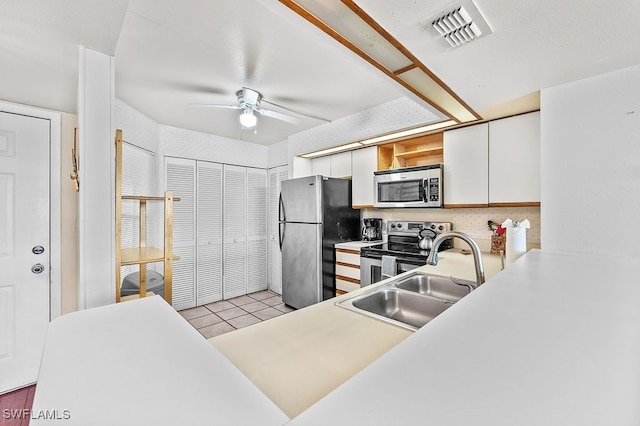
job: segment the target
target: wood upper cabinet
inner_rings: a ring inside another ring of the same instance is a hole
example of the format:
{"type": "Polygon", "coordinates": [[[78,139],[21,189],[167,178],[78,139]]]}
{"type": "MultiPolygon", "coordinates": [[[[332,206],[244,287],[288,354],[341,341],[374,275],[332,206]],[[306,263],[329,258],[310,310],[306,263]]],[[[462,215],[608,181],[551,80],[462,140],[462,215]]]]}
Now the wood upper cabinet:
{"type": "Polygon", "coordinates": [[[489,122],[489,205],[538,205],[540,201],[540,112],[536,112],[493,121],[489,122]]]}
{"type": "Polygon", "coordinates": [[[444,174],[443,178],[445,207],[486,207],[488,203],[488,178],[489,174],[488,167],[489,163],[488,154],[489,148],[488,123],[480,124],[452,130],[444,132],[444,174]]]}
{"type": "Polygon", "coordinates": [[[352,152],[352,208],[368,208],[373,207],[374,199],[374,173],[377,168],[377,146],[373,146],[365,148],[359,149],[352,152]]]}

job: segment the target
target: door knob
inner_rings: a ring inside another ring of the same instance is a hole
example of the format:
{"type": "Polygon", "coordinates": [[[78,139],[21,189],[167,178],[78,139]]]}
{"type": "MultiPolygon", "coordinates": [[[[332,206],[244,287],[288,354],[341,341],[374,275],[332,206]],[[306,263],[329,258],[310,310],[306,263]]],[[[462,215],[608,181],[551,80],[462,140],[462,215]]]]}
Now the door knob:
{"type": "Polygon", "coordinates": [[[34,265],[33,265],[31,269],[32,273],[37,274],[38,274],[42,273],[45,269],[44,265],[38,263],[34,265]]]}
{"type": "Polygon", "coordinates": [[[32,252],[37,255],[44,253],[45,250],[43,246],[37,245],[32,248],[32,252]]]}

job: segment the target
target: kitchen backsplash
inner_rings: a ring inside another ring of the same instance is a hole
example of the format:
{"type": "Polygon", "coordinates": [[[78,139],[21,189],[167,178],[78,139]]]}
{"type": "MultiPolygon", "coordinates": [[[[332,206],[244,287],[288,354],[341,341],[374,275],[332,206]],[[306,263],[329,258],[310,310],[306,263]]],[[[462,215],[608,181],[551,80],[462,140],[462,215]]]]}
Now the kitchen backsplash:
{"type": "MultiPolygon", "coordinates": [[[[527,248],[540,248],[540,207],[517,207],[509,208],[495,208],[471,208],[449,209],[365,209],[362,214],[362,218],[382,218],[385,223],[384,234],[386,239],[386,222],[390,220],[447,222],[453,223],[453,229],[469,234],[478,244],[483,251],[490,251],[490,239],[492,232],[488,229],[487,222],[489,220],[500,223],[509,218],[516,221],[529,220],[531,224],[531,228],[527,230],[527,248]]],[[[466,243],[459,239],[454,239],[454,247],[467,248],[466,243]]]]}

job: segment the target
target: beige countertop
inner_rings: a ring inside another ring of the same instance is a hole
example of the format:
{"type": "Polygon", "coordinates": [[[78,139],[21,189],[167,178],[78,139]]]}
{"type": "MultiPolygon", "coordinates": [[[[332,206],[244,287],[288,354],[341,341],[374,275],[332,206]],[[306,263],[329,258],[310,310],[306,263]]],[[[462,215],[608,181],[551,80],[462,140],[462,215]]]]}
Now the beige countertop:
{"type": "Polygon", "coordinates": [[[289,417],[293,418],[318,401],[409,336],[413,332],[350,312],[334,305],[336,298],[229,333],[208,340],[221,352],[270,399],[289,417]]]}
{"type": "MultiPolygon", "coordinates": [[[[373,287],[369,286],[351,293],[239,330],[209,339],[210,343],[221,352],[270,399],[290,418],[294,418],[411,335],[411,331],[335,306],[335,302],[373,287]]],[[[442,252],[438,266],[425,266],[418,269],[442,275],[453,275],[459,278],[475,280],[475,272],[472,255],[462,255],[458,249],[442,252]]],[[[486,254],[482,257],[487,279],[500,271],[500,256],[486,254]]]]}

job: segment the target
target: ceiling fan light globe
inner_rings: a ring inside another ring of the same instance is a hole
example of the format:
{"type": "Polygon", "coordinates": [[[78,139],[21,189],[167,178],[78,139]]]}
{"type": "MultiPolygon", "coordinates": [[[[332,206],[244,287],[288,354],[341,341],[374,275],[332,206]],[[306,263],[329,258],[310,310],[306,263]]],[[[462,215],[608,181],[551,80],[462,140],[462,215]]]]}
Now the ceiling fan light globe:
{"type": "Polygon", "coordinates": [[[253,111],[245,111],[240,115],[239,119],[242,126],[246,128],[252,128],[256,125],[257,121],[257,117],[253,114],[253,111]]]}

